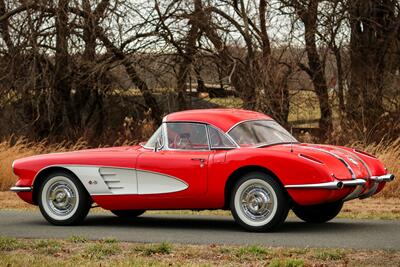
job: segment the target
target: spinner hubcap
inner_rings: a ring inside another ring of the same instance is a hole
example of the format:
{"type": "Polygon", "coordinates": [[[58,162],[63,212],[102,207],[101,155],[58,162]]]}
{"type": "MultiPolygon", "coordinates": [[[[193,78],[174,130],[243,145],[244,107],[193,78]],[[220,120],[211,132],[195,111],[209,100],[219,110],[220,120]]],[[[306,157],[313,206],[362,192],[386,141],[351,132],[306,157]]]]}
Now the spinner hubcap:
{"type": "Polygon", "coordinates": [[[242,193],[240,198],[241,200],[241,207],[245,216],[252,220],[257,221],[261,221],[267,219],[270,215],[273,209],[275,204],[272,197],[271,198],[271,193],[269,189],[264,186],[260,184],[252,184],[245,188],[242,193]]]}
{"type": "Polygon", "coordinates": [[[76,205],[76,197],[77,193],[74,187],[69,183],[65,181],[54,181],[49,187],[46,194],[47,204],[50,210],[55,214],[61,216],[65,216],[70,214],[74,209],[76,205]]]}

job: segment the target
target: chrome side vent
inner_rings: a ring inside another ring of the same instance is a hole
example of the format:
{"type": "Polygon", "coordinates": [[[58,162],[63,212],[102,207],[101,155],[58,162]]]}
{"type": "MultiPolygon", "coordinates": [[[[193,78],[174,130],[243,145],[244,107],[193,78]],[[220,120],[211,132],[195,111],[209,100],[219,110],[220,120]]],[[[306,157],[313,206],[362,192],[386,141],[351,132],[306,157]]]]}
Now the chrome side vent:
{"type": "Polygon", "coordinates": [[[132,169],[114,168],[106,167],[102,167],[104,168],[99,168],[99,172],[106,185],[110,191],[114,194],[137,194],[137,186],[136,171],[132,169]]]}
{"type": "Polygon", "coordinates": [[[124,189],[123,185],[122,187],[121,185],[121,181],[116,178],[117,174],[112,172],[111,172],[110,168],[100,168],[99,170],[100,174],[107,186],[111,191],[117,189],[124,189]]]}

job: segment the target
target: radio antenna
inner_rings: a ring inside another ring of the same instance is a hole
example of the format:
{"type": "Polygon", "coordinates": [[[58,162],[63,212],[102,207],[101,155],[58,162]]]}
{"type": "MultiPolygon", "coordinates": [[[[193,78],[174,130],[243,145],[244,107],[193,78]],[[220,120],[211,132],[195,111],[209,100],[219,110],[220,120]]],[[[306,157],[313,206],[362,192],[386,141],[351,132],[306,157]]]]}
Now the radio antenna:
{"type": "Polygon", "coordinates": [[[293,132],[293,126],[291,123],[290,131],[291,135],[290,148],[290,152],[293,153],[293,138],[292,140],[293,132]]]}

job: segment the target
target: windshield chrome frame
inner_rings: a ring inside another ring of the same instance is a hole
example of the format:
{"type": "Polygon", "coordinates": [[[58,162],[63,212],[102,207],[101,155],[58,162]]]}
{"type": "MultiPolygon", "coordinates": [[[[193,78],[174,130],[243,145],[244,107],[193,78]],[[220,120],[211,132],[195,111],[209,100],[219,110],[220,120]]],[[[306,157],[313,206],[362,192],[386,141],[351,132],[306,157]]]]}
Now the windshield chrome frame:
{"type": "Polygon", "coordinates": [[[165,134],[163,135],[164,137],[165,146],[163,147],[167,148],[164,150],[177,151],[210,151],[210,143],[208,133],[207,125],[206,123],[202,123],[189,121],[173,121],[169,122],[163,122],[163,129],[165,134]],[[169,147],[168,138],[167,123],[183,123],[200,124],[204,126],[205,128],[207,141],[208,149],[183,149],[171,148],[169,147]]]}

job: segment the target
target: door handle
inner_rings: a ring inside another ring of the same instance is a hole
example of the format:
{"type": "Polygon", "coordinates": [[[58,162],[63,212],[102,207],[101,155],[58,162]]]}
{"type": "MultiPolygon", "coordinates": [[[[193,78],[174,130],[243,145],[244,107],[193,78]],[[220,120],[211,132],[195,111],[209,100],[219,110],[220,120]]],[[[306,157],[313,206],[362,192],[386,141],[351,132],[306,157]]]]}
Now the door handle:
{"type": "Polygon", "coordinates": [[[191,158],[192,161],[201,161],[199,162],[204,163],[205,161],[205,159],[203,158],[191,158]]]}
{"type": "Polygon", "coordinates": [[[203,158],[191,158],[192,161],[199,161],[200,163],[200,168],[203,168],[205,165],[206,160],[203,158]]]}

